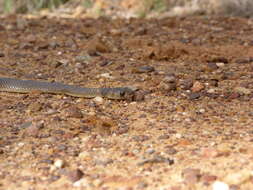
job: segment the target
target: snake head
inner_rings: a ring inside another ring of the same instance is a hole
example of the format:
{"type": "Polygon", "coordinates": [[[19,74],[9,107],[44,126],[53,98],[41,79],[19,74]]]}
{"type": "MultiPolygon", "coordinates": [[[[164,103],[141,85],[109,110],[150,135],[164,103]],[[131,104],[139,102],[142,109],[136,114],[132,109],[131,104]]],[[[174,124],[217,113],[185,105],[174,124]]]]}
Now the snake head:
{"type": "Polygon", "coordinates": [[[126,100],[133,101],[134,99],[135,94],[135,90],[131,90],[133,89],[126,87],[120,88],[120,87],[118,88],[114,88],[107,91],[106,96],[107,98],[111,99],[126,100]]]}

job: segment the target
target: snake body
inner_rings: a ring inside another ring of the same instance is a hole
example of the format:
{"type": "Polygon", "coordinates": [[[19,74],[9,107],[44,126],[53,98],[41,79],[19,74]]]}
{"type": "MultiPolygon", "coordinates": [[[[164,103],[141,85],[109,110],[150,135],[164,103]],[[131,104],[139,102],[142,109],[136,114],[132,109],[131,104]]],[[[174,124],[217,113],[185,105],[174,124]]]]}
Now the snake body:
{"type": "Polygon", "coordinates": [[[128,100],[132,100],[134,95],[134,91],[131,89],[127,87],[105,88],[83,88],[78,86],[63,84],[64,83],[52,82],[53,83],[41,81],[27,80],[23,80],[11,78],[4,78],[0,77],[0,91],[13,92],[24,93],[37,92],[35,91],[46,93],[62,94],[77,97],[91,98],[96,97],[98,96],[103,97],[110,99],[115,99],[122,100],[126,99],[128,100]]]}

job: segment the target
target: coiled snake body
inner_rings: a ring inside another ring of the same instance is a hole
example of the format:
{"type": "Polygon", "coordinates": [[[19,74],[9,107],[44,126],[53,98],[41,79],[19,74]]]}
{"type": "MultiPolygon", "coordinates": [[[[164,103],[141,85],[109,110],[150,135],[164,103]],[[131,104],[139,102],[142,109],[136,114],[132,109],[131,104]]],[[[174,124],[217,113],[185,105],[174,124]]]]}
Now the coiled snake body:
{"type": "Polygon", "coordinates": [[[27,93],[35,91],[46,93],[63,94],[72,96],[77,97],[92,98],[98,96],[104,97],[109,99],[128,100],[132,100],[134,96],[134,90],[131,89],[127,87],[109,88],[84,88],[72,85],[67,85],[62,83],[54,82],[53,83],[47,82],[38,81],[30,80],[23,80],[10,78],[6,78],[0,77],[0,91],[12,92],[27,93]]]}

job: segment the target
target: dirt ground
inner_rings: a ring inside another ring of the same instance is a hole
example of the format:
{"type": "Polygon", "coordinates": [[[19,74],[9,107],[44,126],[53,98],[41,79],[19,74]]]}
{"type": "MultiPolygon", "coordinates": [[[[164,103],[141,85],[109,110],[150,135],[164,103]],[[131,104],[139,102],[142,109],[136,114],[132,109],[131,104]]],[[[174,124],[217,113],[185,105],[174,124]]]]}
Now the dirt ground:
{"type": "Polygon", "coordinates": [[[97,19],[49,19],[45,17],[36,19],[25,19],[18,16],[11,16],[0,19],[0,76],[45,81],[54,81],[90,87],[128,86],[138,88],[137,95],[146,97],[142,101],[116,101],[99,98],[89,99],[38,93],[23,94],[0,92],[0,190],[17,189],[23,190],[62,189],[140,190],[144,189],[151,190],[218,190],[249,190],[253,189],[253,24],[253,20],[241,18],[210,17],[206,16],[200,17],[170,18],[145,20],[139,19],[122,20],[103,18],[97,19]]]}

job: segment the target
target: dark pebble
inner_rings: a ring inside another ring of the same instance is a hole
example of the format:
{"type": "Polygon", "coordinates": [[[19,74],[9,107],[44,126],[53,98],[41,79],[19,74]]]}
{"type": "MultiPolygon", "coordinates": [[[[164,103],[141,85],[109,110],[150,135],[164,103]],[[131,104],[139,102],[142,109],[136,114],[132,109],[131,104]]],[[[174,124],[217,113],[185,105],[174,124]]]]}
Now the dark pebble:
{"type": "Polygon", "coordinates": [[[165,150],[166,153],[170,155],[173,155],[177,153],[178,151],[173,147],[167,147],[165,150]]]}
{"type": "Polygon", "coordinates": [[[151,66],[141,66],[139,67],[134,69],[133,72],[136,73],[146,73],[155,71],[155,68],[151,66]]]}
{"type": "Polygon", "coordinates": [[[193,80],[191,79],[185,79],[187,80],[180,81],[179,86],[181,89],[185,90],[189,90],[193,85],[193,80]]]}
{"type": "Polygon", "coordinates": [[[76,169],[74,170],[66,172],[68,173],[66,174],[70,181],[74,183],[75,182],[79,180],[83,177],[84,174],[80,169],[76,169]]]}
{"type": "Polygon", "coordinates": [[[228,59],[224,57],[218,57],[214,58],[208,61],[209,62],[219,63],[220,62],[227,64],[228,63],[228,59]]]}
{"type": "Polygon", "coordinates": [[[208,69],[213,70],[217,70],[219,68],[216,63],[212,62],[208,62],[210,63],[207,63],[208,69]]]}
{"type": "Polygon", "coordinates": [[[190,93],[188,96],[189,99],[192,100],[200,98],[201,94],[199,93],[190,93]]]}

